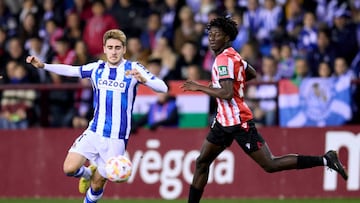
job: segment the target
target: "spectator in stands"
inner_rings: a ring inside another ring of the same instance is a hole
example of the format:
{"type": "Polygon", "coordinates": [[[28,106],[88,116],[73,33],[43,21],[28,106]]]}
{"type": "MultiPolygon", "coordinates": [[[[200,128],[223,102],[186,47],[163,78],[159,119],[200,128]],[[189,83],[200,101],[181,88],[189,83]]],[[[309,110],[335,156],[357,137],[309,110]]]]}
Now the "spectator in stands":
{"type": "Polygon", "coordinates": [[[304,78],[308,78],[311,77],[311,74],[309,66],[305,58],[301,57],[297,57],[295,61],[295,73],[293,77],[292,76],[292,80],[295,84],[299,85],[304,78]]]}
{"type": "Polygon", "coordinates": [[[245,27],[249,29],[250,33],[250,37],[254,37],[260,28],[261,24],[261,22],[259,17],[261,10],[261,8],[258,0],[248,0],[247,7],[247,8],[243,15],[244,25],[245,27]]]}
{"type": "Polygon", "coordinates": [[[20,63],[25,66],[28,76],[29,74],[29,78],[28,78],[30,83],[36,83],[39,81],[39,77],[37,71],[34,71],[29,65],[25,64],[25,59],[27,55],[26,51],[23,46],[23,44],[20,39],[21,38],[14,37],[10,39],[9,40],[7,46],[6,55],[7,61],[12,60],[18,61],[18,63],[20,63]]]}
{"type": "Polygon", "coordinates": [[[194,15],[190,7],[186,6],[184,6],[180,9],[179,13],[180,23],[179,27],[176,28],[175,31],[173,42],[175,52],[181,52],[182,45],[187,41],[191,41],[196,42],[200,39],[200,37],[197,32],[196,33],[195,26],[194,15]]]}
{"type": "Polygon", "coordinates": [[[173,71],[175,68],[176,61],[177,59],[177,55],[171,47],[169,43],[169,39],[165,37],[160,37],[156,42],[155,47],[152,51],[151,56],[150,54],[149,58],[157,58],[161,59],[162,70],[163,69],[167,72],[173,71]]]}
{"type": "Polygon", "coordinates": [[[58,63],[65,64],[69,65],[74,63],[76,54],[75,53],[75,52],[71,47],[69,43],[69,41],[65,36],[58,39],[57,38],[56,45],[56,49],[55,47],[56,54],[52,62],[53,63],[58,63]]]}
{"type": "Polygon", "coordinates": [[[166,38],[166,29],[161,23],[161,17],[160,13],[154,12],[152,12],[149,16],[147,20],[146,29],[144,30],[143,31],[140,38],[141,38],[141,43],[145,49],[148,49],[153,50],[155,47],[157,40],[165,36],[166,38]]]}
{"type": "Polygon", "coordinates": [[[332,76],[332,70],[330,64],[324,61],[322,62],[320,62],[318,68],[318,77],[323,78],[328,78],[332,76]]]}
{"type": "Polygon", "coordinates": [[[198,13],[200,9],[201,3],[202,0],[185,0],[186,4],[187,5],[192,9],[193,13],[198,13]]]}
{"type": "MultiPolygon", "coordinates": [[[[275,99],[277,95],[277,86],[273,84],[263,84],[258,86],[255,94],[255,98],[259,100],[258,108],[254,109],[255,119],[263,125],[268,126],[274,126],[277,122],[277,118],[276,114],[277,110],[277,105],[275,99]]],[[[271,56],[265,56],[262,60],[262,75],[259,81],[262,82],[277,82],[279,79],[277,75],[277,63],[275,59],[271,56]]]]}
{"type": "Polygon", "coordinates": [[[198,81],[201,80],[210,80],[210,74],[209,72],[205,72],[198,64],[189,64],[186,69],[186,80],[198,81]]]}
{"type": "Polygon", "coordinates": [[[112,7],[111,9],[107,9],[109,14],[113,16],[116,20],[118,24],[125,33],[136,35],[142,30],[145,24],[144,12],[142,8],[140,6],[136,5],[134,1],[128,0],[110,0],[110,2],[114,2],[112,7]]]}
{"type": "MultiPolygon", "coordinates": [[[[3,66],[0,66],[0,75],[4,75],[5,71],[4,66],[6,62],[7,58],[6,60],[6,49],[5,47],[7,38],[7,34],[6,30],[0,27],[0,64],[3,64],[3,66]]],[[[0,82],[1,84],[1,79],[0,82]]]]}
{"type": "Polygon", "coordinates": [[[264,55],[269,55],[272,39],[273,41],[274,34],[279,28],[280,27],[280,23],[283,19],[283,15],[282,8],[278,5],[277,4],[275,0],[265,0],[263,8],[261,9],[260,10],[258,17],[260,22],[260,26],[258,32],[254,34],[256,34],[256,39],[258,40],[259,44],[260,52],[264,55]]]}
{"type": "Polygon", "coordinates": [[[355,26],[356,32],[356,36],[357,40],[358,48],[360,48],[360,9],[358,8],[359,9],[354,9],[354,12],[352,13],[353,15],[353,23],[354,23],[356,27],[355,26]]]}
{"type": "Polygon", "coordinates": [[[25,59],[26,54],[24,48],[23,49],[23,44],[20,39],[21,38],[15,37],[8,39],[8,41],[6,47],[6,51],[8,55],[7,56],[8,60],[17,60],[21,62],[24,61],[21,59],[25,59]]]}
{"type": "Polygon", "coordinates": [[[204,24],[208,23],[210,21],[209,17],[209,13],[212,11],[217,9],[217,7],[216,0],[202,0],[200,6],[199,10],[198,11],[195,15],[195,20],[196,22],[200,22],[204,24]]]}
{"type": "Polygon", "coordinates": [[[154,11],[160,13],[164,13],[166,9],[166,3],[165,5],[164,1],[156,0],[147,0],[144,2],[143,9],[145,16],[147,16],[152,12],[154,11]]]}
{"type": "Polygon", "coordinates": [[[11,83],[11,77],[14,77],[14,71],[17,64],[16,60],[11,60],[7,61],[3,67],[4,67],[4,70],[2,76],[4,77],[0,80],[4,83],[7,84],[11,83]]]}
{"type": "MultiPolygon", "coordinates": [[[[85,87],[75,91],[74,106],[75,114],[72,119],[72,126],[75,128],[83,128],[87,127],[90,120],[93,114],[92,101],[92,91],[89,87],[91,86],[90,80],[83,79],[79,79],[79,83],[85,87]]],[[[87,64],[96,60],[88,54],[86,44],[81,40],[76,41],[74,49],[75,53],[75,59],[72,65],[78,65],[87,64]]]]}
{"type": "Polygon", "coordinates": [[[176,97],[173,96],[172,97],[169,92],[166,93],[156,93],[158,99],[153,103],[151,104],[147,113],[139,119],[134,121],[132,127],[132,133],[136,133],[139,128],[144,126],[148,126],[150,130],[154,131],[161,127],[178,127],[179,123],[179,117],[178,108],[176,102],[176,97]]]}
{"type": "MultiPolygon", "coordinates": [[[[53,57],[54,57],[54,50],[51,49],[49,45],[50,44],[44,43],[43,39],[38,36],[31,36],[33,37],[29,38],[29,48],[28,53],[31,55],[33,55],[39,58],[43,61],[47,63],[49,63],[51,62],[53,57]]],[[[39,80],[41,83],[45,83],[50,81],[49,75],[46,71],[41,69],[37,69],[37,72],[39,76],[39,80]]]]}
{"type": "Polygon", "coordinates": [[[298,43],[298,49],[299,49],[301,53],[305,53],[310,52],[315,49],[317,41],[317,33],[318,31],[315,23],[316,23],[315,15],[314,14],[310,12],[306,12],[304,16],[303,24],[303,28],[301,30],[299,34],[298,43]]]}
{"type": "Polygon", "coordinates": [[[280,46],[276,44],[273,44],[271,47],[270,52],[270,56],[272,56],[276,61],[280,61],[281,57],[280,52],[281,52],[280,50],[280,46]]]}
{"type": "Polygon", "coordinates": [[[44,40],[44,41],[50,45],[53,50],[57,49],[56,48],[56,40],[60,38],[64,35],[64,30],[62,27],[58,26],[56,22],[52,19],[51,19],[45,22],[45,31],[41,32],[40,31],[40,35],[44,40]]]}
{"type": "Polygon", "coordinates": [[[356,78],[359,79],[360,79],[360,50],[357,55],[354,58],[350,66],[352,70],[353,71],[356,78]]]}
{"type": "Polygon", "coordinates": [[[76,13],[71,13],[66,16],[66,24],[64,28],[64,35],[69,41],[72,47],[74,45],[76,41],[82,39],[83,34],[83,30],[84,24],[82,23],[81,22],[79,15],[76,13]]]}
{"type": "Polygon", "coordinates": [[[34,35],[28,38],[29,43],[28,54],[33,55],[48,63],[52,62],[51,61],[55,50],[52,50],[48,43],[45,43],[43,39],[39,36],[38,35],[34,35]]]}
{"type": "Polygon", "coordinates": [[[345,58],[341,57],[336,57],[334,63],[334,76],[337,77],[342,77],[344,76],[352,78],[350,79],[355,79],[355,77],[354,73],[349,67],[347,63],[345,58]]]}
{"type": "Polygon", "coordinates": [[[166,30],[166,37],[170,40],[168,41],[173,42],[174,32],[176,30],[180,23],[179,17],[179,13],[180,9],[184,6],[184,1],[182,0],[166,0],[164,1],[165,5],[165,9],[164,12],[161,13],[161,22],[162,26],[164,26],[166,30]]]}
{"type": "Polygon", "coordinates": [[[42,17],[40,21],[41,25],[40,24],[41,29],[44,29],[45,27],[45,23],[47,20],[54,19],[54,21],[58,23],[62,23],[64,20],[64,14],[65,14],[63,9],[64,9],[62,5],[63,5],[61,1],[49,0],[43,0],[42,3],[42,8],[43,12],[42,13],[42,17]]]}
{"type": "Polygon", "coordinates": [[[93,16],[91,2],[88,0],[74,0],[74,2],[73,7],[66,11],[66,14],[73,13],[77,13],[79,16],[82,22],[84,23],[90,19],[93,16]]]}
{"type": "Polygon", "coordinates": [[[296,0],[288,0],[284,6],[285,10],[285,20],[286,22],[285,27],[285,31],[286,31],[290,41],[297,41],[300,31],[301,30],[304,16],[304,10],[302,6],[302,1],[296,0]]]}
{"type": "Polygon", "coordinates": [[[0,22],[0,29],[2,29],[7,32],[7,35],[10,36],[15,36],[17,33],[17,28],[18,22],[15,16],[6,4],[4,0],[1,0],[0,3],[0,17],[1,15],[0,22]]]}
{"type": "Polygon", "coordinates": [[[108,30],[112,29],[119,28],[119,27],[115,19],[110,15],[105,13],[105,5],[103,1],[101,0],[96,0],[92,2],[92,7],[93,17],[90,18],[86,23],[83,34],[83,38],[88,48],[89,54],[94,57],[99,57],[104,54],[103,53],[103,45],[94,39],[101,39],[104,33],[108,30]]]}
{"type": "Polygon", "coordinates": [[[313,76],[317,76],[317,69],[320,63],[323,61],[327,62],[332,68],[334,60],[334,59],[336,55],[335,49],[330,40],[330,34],[328,30],[324,29],[320,30],[319,31],[317,37],[317,43],[315,47],[312,51],[306,53],[307,55],[307,59],[310,66],[310,69],[313,76]]]}
{"type": "Polygon", "coordinates": [[[181,80],[186,79],[186,69],[188,65],[192,64],[196,64],[200,66],[201,66],[201,58],[199,55],[199,51],[196,43],[191,41],[186,41],[183,45],[181,49],[181,52],[177,60],[174,71],[169,72],[169,79],[174,80],[181,80]]]}
{"type": "MultiPolygon", "coordinates": [[[[104,2],[105,8],[105,12],[113,16],[114,18],[113,12],[116,11],[117,8],[115,7],[121,2],[117,2],[116,0],[103,0],[104,2]]],[[[124,2],[128,2],[128,0],[124,0],[124,2]]]]}
{"type": "Polygon", "coordinates": [[[36,35],[38,35],[39,25],[34,15],[35,14],[29,13],[24,17],[24,19],[20,24],[19,31],[18,31],[20,39],[26,50],[27,49],[29,48],[29,43],[28,39],[33,36],[36,35]]]}
{"type": "Polygon", "coordinates": [[[74,59],[72,63],[69,64],[74,65],[79,65],[85,64],[96,61],[96,59],[90,56],[88,52],[88,50],[84,41],[80,39],[75,42],[74,51],[75,54],[74,59]]]}
{"type": "Polygon", "coordinates": [[[224,8],[224,15],[229,16],[233,16],[240,11],[240,6],[239,8],[238,1],[236,0],[224,0],[223,4],[224,8]]]}
{"type": "Polygon", "coordinates": [[[40,10],[40,9],[35,0],[25,0],[22,2],[22,6],[19,15],[19,22],[22,23],[27,15],[30,13],[36,16],[37,20],[39,18],[40,10]]]}
{"type": "Polygon", "coordinates": [[[249,43],[244,44],[240,51],[240,54],[244,60],[245,60],[250,64],[258,71],[260,72],[261,68],[261,61],[259,60],[261,57],[256,43],[252,42],[247,42],[249,43]]]}
{"type": "MultiPolygon", "coordinates": [[[[344,80],[342,81],[352,80],[356,78],[354,73],[352,69],[350,69],[344,57],[337,57],[334,62],[334,72],[333,77],[337,80],[344,80]]],[[[355,103],[360,99],[358,93],[359,95],[359,86],[357,86],[353,85],[352,87],[351,85],[351,97],[353,100],[352,102],[351,100],[352,116],[355,116],[353,117],[351,122],[357,121],[360,117],[356,114],[359,112],[359,103],[355,103]]]]}
{"type": "MultiPolygon", "coordinates": [[[[0,129],[24,129],[28,127],[30,121],[33,108],[34,102],[36,95],[35,91],[30,89],[26,90],[17,89],[15,90],[4,90],[1,101],[0,124],[0,129]]],[[[28,77],[25,66],[15,61],[10,61],[7,66],[7,76],[9,79],[9,84],[28,84],[28,77]]]]}
{"type": "Polygon", "coordinates": [[[335,16],[340,14],[347,10],[348,4],[348,2],[347,1],[339,0],[334,0],[328,1],[320,0],[322,1],[317,1],[316,10],[316,15],[319,23],[323,23],[327,26],[333,26],[334,22],[333,20],[335,16]]]}
{"type": "Polygon", "coordinates": [[[281,44],[280,53],[280,59],[277,65],[277,76],[275,76],[279,79],[284,78],[288,78],[289,80],[292,76],[293,77],[295,70],[295,58],[293,57],[292,50],[289,44],[285,43],[282,46],[281,44]]]}
{"type": "Polygon", "coordinates": [[[160,58],[149,58],[146,64],[147,64],[147,68],[152,74],[161,79],[165,80],[167,79],[166,77],[168,73],[168,71],[167,69],[162,67],[162,62],[160,58]]]}
{"type": "Polygon", "coordinates": [[[144,48],[139,37],[135,35],[136,36],[129,36],[127,42],[127,52],[126,52],[124,57],[129,60],[133,61],[137,61],[141,64],[147,65],[146,64],[146,63],[148,59],[150,54],[151,54],[151,50],[147,49],[144,48]]]}
{"type": "Polygon", "coordinates": [[[340,11],[336,13],[335,14],[334,21],[334,25],[331,30],[331,36],[335,46],[336,54],[337,57],[341,57],[345,58],[346,61],[349,65],[357,53],[359,49],[357,42],[356,33],[356,28],[354,24],[349,21],[348,17],[349,17],[347,13],[345,12],[340,11]]]}

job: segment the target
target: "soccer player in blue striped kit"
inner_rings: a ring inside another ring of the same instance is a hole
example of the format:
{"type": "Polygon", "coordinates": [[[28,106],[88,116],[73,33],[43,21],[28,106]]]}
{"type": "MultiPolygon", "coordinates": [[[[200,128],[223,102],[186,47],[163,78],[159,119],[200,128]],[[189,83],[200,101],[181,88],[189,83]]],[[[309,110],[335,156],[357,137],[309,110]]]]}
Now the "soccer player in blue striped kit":
{"type": "Polygon", "coordinates": [[[115,29],[106,32],[103,37],[103,49],[107,62],[100,61],[80,66],[73,66],[61,64],[46,64],[42,62],[35,56],[28,56],[26,61],[35,67],[44,69],[60,75],[85,78],[91,79],[94,95],[94,117],[90,122],[88,127],[75,141],[69,150],[64,162],[63,169],[66,175],[80,178],[79,185],[79,189],[80,193],[86,193],[83,203],[95,203],[102,197],[106,180],[105,164],[107,159],[113,156],[124,155],[131,128],[131,122],[132,110],[138,84],[146,85],[156,92],[167,92],[168,88],[164,82],[153,75],[143,66],[139,63],[126,60],[123,57],[126,51],[126,35],[121,30],[115,29]],[[93,164],[88,167],[84,165],[88,159],[93,164]]]}

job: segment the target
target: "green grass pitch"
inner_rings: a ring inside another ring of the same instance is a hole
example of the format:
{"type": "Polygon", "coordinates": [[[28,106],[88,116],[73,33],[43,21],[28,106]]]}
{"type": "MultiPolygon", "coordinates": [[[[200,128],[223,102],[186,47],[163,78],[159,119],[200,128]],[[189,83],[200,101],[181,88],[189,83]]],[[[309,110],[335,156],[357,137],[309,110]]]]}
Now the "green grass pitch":
{"type": "MultiPolygon", "coordinates": [[[[205,199],[200,202],[203,203],[249,203],[297,203],[330,203],[328,202],[335,203],[359,203],[360,199],[205,199]]],[[[82,199],[0,199],[0,203],[78,203],[82,202],[82,199]]],[[[101,203],[119,203],[117,202],[126,203],[182,203],[186,203],[186,199],[178,200],[170,200],[148,199],[120,199],[116,200],[104,199],[98,202],[101,203]]]]}

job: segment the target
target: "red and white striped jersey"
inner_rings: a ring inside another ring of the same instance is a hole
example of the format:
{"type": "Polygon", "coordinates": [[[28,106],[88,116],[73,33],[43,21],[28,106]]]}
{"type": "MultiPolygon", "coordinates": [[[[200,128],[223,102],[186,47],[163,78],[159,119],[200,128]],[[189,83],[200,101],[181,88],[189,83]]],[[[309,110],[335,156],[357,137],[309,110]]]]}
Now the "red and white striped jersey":
{"type": "Polygon", "coordinates": [[[216,98],[218,106],[216,120],[223,126],[231,126],[241,124],[253,118],[252,113],[250,109],[244,101],[245,76],[246,62],[241,58],[240,54],[231,47],[226,49],[220,54],[216,57],[214,63],[212,67],[212,84],[213,88],[221,88],[220,80],[227,79],[232,79],[233,83],[234,97],[230,100],[216,98]]]}

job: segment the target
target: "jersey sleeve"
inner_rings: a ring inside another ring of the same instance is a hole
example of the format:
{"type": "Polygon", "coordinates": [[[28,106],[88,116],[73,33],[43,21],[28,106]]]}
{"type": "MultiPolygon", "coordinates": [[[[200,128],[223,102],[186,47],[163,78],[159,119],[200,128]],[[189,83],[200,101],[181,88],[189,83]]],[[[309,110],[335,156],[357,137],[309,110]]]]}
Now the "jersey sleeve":
{"type": "Polygon", "coordinates": [[[220,80],[227,79],[234,79],[234,62],[231,60],[232,59],[224,54],[220,54],[216,59],[215,68],[220,80]]]}
{"type": "Polygon", "coordinates": [[[73,77],[80,77],[79,71],[80,67],[78,66],[73,66],[65,64],[46,64],[45,62],[44,67],[44,69],[51,72],[55,73],[59,75],[73,77]]]}
{"type": "Polygon", "coordinates": [[[138,62],[133,62],[132,68],[133,67],[135,69],[137,69],[140,74],[148,80],[154,79],[155,77],[154,75],[141,64],[138,62]]]}
{"type": "Polygon", "coordinates": [[[91,63],[84,65],[81,66],[80,69],[81,78],[91,78],[92,73],[95,68],[99,66],[100,63],[103,63],[103,61],[99,60],[99,61],[91,63]]]}
{"type": "Polygon", "coordinates": [[[133,68],[137,69],[140,74],[145,78],[148,81],[143,84],[149,87],[153,90],[157,92],[167,92],[168,90],[168,88],[165,82],[152,74],[144,66],[137,62],[134,62],[133,67],[133,68]]]}

